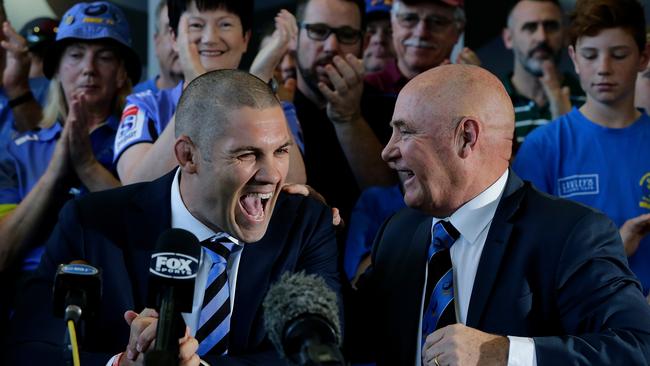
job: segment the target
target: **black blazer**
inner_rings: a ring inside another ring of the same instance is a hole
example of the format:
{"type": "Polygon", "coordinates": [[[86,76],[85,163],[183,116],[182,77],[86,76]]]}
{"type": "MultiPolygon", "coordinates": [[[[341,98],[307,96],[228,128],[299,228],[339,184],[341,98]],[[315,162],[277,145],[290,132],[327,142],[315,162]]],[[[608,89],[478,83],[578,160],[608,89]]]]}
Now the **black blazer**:
{"type": "MultiPolygon", "coordinates": [[[[538,365],[588,364],[593,365],[650,365],[650,308],[642,295],[638,282],[628,267],[617,228],[604,215],[582,205],[541,193],[510,172],[506,187],[490,227],[473,286],[466,325],[492,334],[533,337],[538,365]]],[[[346,323],[349,354],[361,358],[375,357],[380,365],[415,365],[427,249],[431,234],[431,218],[409,208],[396,214],[384,224],[375,241],[372,256],[373,266],[359,282],[359,291],[351,293],[346,323]]]]}
{"type": "MultiPolygon", "coordinates": [[[[82,359],[83,365],[104,365],[111,356],[123,351],[128,343],[129,329],[122,315],[127,310],[142,311],[146,302],[148,271],[151,254],[160,233],[171,225],[170,189],[173,178],[173,172],[155,181],[133,185],[89,195],[85,198],[68,203],[61,212],[60,220],[47,244],[46,251],[35,277],[26,288],[16,309],[7,353],[11,364],[63,364],[61,346],[65,328],[62,320],[52,317],[51,293],[53,277],[58,264],[82,259],[103,269],[103,295],[101,316],[98,321],[87,324],[82,359]]],[[[229,360],[205,359],[212,364],[238,364],[246,361],[256,364],[282,364],[267,338],[263,326],[262,301],[269,287],[283,272],[303,270],[321,275],[335,292],[340,292],[340,280],[337,264],[337,250],[330,209],[316,200],[306,197],[281,193],[277,201],[268,230],[260,242],[245,245],[240,260],[230,334],[229,360]]]]}

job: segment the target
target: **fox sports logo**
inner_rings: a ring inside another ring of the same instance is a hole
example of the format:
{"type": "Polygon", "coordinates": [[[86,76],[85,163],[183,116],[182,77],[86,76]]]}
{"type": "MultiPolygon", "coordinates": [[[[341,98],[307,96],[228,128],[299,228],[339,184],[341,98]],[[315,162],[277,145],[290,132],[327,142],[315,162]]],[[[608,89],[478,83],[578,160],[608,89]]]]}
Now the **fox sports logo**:
{"type": "Polygon", "coordinates": [[[163,277],[177,279],[188,279],[196,277],[198,270],[199,263],[197,259],[191,256],[179,253],[165,252],[160,253],[156,253],[152,255],[150,266],[150,272],[158,276],[163,277]]]}

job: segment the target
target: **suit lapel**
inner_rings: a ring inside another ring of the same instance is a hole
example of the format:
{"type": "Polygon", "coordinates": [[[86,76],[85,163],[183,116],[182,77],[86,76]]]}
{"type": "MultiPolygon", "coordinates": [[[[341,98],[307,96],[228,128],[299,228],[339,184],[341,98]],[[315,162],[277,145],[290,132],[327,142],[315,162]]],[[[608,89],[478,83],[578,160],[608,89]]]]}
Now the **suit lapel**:
{"type": "Polygon", "coordinates": [[[524,191],[522,188],[524,182],[510,170],[508,180],[503,195],[496,211],[487,236],[484,248],[482,252],[474,283],[467,316],[466,325],[474,328],[479,327],[482,315],[493,288],[511,233],[513,225],[509,220],[519,207],[524,191]]]}
{"type": "Polygon", "coordinates": [[[151,253],[155,247],[158,236],[166,229],[171,227],[171,186],[176,170],[152,182],[144,184],[134,196],[129,209],[125,212],[125,223],[128,241],[123,249],[124,259],[129,275],[133,280],[133,289],[136,311],[145,306],[146,302],[148,277],[148,265],[144,266],[141,264],[150,262],[151,253]]]}
{"type": "MultiPolygon", "coordinates": [[[[392,296],[399,303],[393,304],[392,316],[396,319],[402,319],[399,326],[402,330],[394,335],[399,338],[394,340],[402,344],[401,349],[410,351],[401,355],[416,355],[416,349],[419,339],[417,339],[420,320],[422,298],[424,291],[424,274],[426,270],[428,246],[431,240],[431,226],[432,218],[428,217],[419,222],[412,238],[410,247],[403,261],[399,261],[393,271],[395,283],[390,287],[398,291],[392,296]],[[413,314],[405,319],[403,314],[413,314]]],[[[416,360],[407,359],[399,361],[411,364],[416,360]]],[[[400,230],[398,235],[402,236],[405,232],[400,230]]],[[[398,237],[396,242],[400,242],[398,237]]]]}

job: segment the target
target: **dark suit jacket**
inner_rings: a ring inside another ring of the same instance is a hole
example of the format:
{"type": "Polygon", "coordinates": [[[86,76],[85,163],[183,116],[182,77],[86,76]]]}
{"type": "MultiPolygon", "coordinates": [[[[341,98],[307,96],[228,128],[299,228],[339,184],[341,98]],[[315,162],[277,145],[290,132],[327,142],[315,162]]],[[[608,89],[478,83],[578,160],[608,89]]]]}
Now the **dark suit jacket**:
{"type": "MultiPolygon", "coordinates": [[[[124,350],[129,338],[129,329],[122,316],[127,309],[139,311],[145,307],[147,291],[149,261],[159,234],[171,225],[170,189],[173,178],[173,172],[153,182],[133,185],[94,194],[67,204],[61,212],[60,220],[47,244],[46,250],[36,276],[25,291],[22,302],[17,306],[9,349],[11,365],[61,364],[64,329],[63,321],[52,317],[51,293],[53,278],[58,264],[82,259],[103,269],[103,294],[101,315],[98,321],[87,323],[82,360],[83,365],[104,365],[111,356],[124,350]]],[[[311,198],[281,193],[279,197],[267,232],[261,241],[246,245],[241,255],[231,325],[229,354],[256,364],[282,364],[266,337],[263,325],[262,302],[268,288],[284,271],[303,271],[320,274],[337,294],[340,289],[340,279],[337,267],[337,251],[330,209],[311,198]]],[[[220,360],[218,364],[227,364],[229,360],[220,360]]],[[[209,358],[205,359],[213,365],[216,361],[209,358]]],[[[230,362],[235,363],[235,357],[231,357],[230,362]]]]}
{"type": "MultiPolygon", "coordinates": [[[[650,365],[650,308],[641,294],[640,286],[628,266],[617,228],[604,215],[584,206],[541,193],[510,172],[506,187],[493,219],[480,260],[471,296],[466,325],[490,333],[534,338],[538,365],[586,364],[591,365],[650,365]]],[[[431,234],[431,218],[409,209],[398,213],[385,223],[376,239],[372,255],[373,266],[359,282],[359,291],[353,294],[350,308],[346,310],[346,336],[351,356],[375,356],[381,365],[414,365],[415,361],[427,249],[431,234]]]]}

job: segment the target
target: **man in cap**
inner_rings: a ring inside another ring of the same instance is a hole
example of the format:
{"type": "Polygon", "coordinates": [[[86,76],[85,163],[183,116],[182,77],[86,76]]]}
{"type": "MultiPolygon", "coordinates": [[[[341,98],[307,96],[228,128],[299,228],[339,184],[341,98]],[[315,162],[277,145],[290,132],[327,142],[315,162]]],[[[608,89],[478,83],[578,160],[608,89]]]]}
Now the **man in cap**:
{"type": "Polygon", "coordinates": [[[366,0],[366,30],[364,36],[364,48],[363,56],[365,71],[368,73],[378,72],[384,69],[386,63],[394,60],[395,56],[392,40],[392,34],[390,20],[390,15],[392,0],[366,0]]]}

